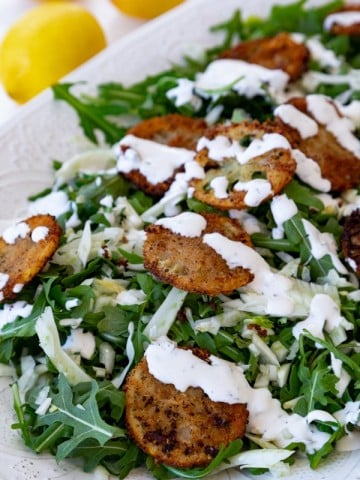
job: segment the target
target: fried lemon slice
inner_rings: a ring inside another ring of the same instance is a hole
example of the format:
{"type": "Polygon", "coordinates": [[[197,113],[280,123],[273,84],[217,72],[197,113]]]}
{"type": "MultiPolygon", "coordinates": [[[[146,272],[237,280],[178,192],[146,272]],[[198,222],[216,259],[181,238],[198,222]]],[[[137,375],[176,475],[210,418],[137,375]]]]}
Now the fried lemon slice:
{"type": "Polygon", "coordinates": [[[53,255],[59,244],[62,232],[61,228],[54,217],[50,215],[35,215],[7,229],[0,238],[0,301],[16,297],[17,293],[40,272],[53,255]]]}
{"type": "MultiPolygon", "coordinates": [[[[128,433],[143,451],[152,456],[157,462],[176,467],[182,468],[206,466],[217,454],[221,446],[227,445],[230,441],[243,437],[248,419],[248,412],[245,404],[236,403],[232,404],[212,401],[199,387],[190,387],[183,392],[176,389],[174,385],[160,382],[149,371],[145,356],[129,374],[124,386],[126,403],[125,414],[128,433]]],[[[204,349],[193,348],[192,353],[207,362],[209,355],[204,349]]]]}
{"type": "MultiPolygon", "coordinates": [[[[186,149],[190,151],[195,151],[198,139],[202,136],[207,126],[206,122],[202,119],[188,117],[178,114],[169,114],[164,116],[155,117],[144,120],[128,130],[127,135],[148,140],[172,147],[186,149]]],[[[181,164],[172,170],[168,177],[161,181],[153,182],[137,168],[132,169],[129,171],[120,170],[122,175],[147,194],[155,196],[161,196],[167,191],[174,179],[176,173],[184,170],[181,164]]],[[[160,161],[158,165],[154,164],[153,169],[161,168],[160,161]]],[[[122,148],[126,148],[126,136],[122,148]]],[[[146,157],[142,160],[146,161],[146,157]]]]}
{"type": "Polygon", "coordinates": [[[242,42],[221,53],[221,58],[229,58],[242,60],[251,63],[257,64],[269,69],[280,69],[286,72],[292,81],[298,79],[307,68],[310,55],[309,51],[305,45],[294,41],[288,33],[282,32],[274,36],[265,38],[261,38],[242,42]]]}
{"type": "Polygon", "coordinates": [[[197,199],[220,210],[241,209],[257,206],[280,192],[293,178],[296,168],[296,163],[291,154],[290,144],[285,137],[275,132],[275,129],[266,129],[258,121],[233,124],[228,126],[220,125],[208,131],[207,138],[199,140],[200,149],[195,158],[202,166],[213,165],[214,157],[219,154],[220,149],[223,153],[217,158],[218,163],[216,168],[210,168],[205,173],[204,178],[191,180],[190,186],[194,188],[193,196],[197,199]],[[220,142],[222,146],[218,149],[220,142]]]}
{"type": "MultiPolygon", "coordinates": [[[[248,270],[240,267],[230,268],[222,257],[203,241],[203,234],[217,232],[232,240],[241,242],[252,247],[250,237],[236,220],[213,213],[204,213],[201,215],[207,224],[199,236],[184,236],[158,224],[149,225],[146,229],[146,238],[143,251],[145,268],[162,281],[183,290],[214,296],[221,293],[228,293],[250,282],[253,278],[253,274],[248,270]]],[[[200,216],[199,214],[190,213],[187,215],[200,216]]]]}
{"type": "Polygon", "coordinates": [[[348,262],[357,275],[360,276],[360,211],[358,208],[345,218],[343,234],[342,233],[341,242],[342,250],[345,258],[348,262]]]}
{"type": "Polygon", "coordinates": [[[308,105],[309,99],[317,95],[311,95],[307,97],[295,97],[289,100],[286,105],[291,105],[297,109],[301,114],[305,114],[316,126],[316,133],[308,136],[301,135],[298,128],[295,128],[278,116],[275,117],[275,125],[289,141],[292,147],[301,151],[319,164],[322,176],[331,182],[331,191],[340,192],[358,186],[360,182],[360,156],[357,156],[349,147],[355,143],[360,153],[360,143],[351,132],[349,128],[343,128],[342,122],[347,121],[338,110],[334,102],[330,98],[323,97],[326,108],[330,109],[329,119],[336,111],[338,126],[335,121],[329,126],[320,122],[310,110],[308,105]]]}
{"type": "Polygon", "coordinates": [[[339,35],[360,36],[360,4],[353,3],[346,5],[330,14],[325,18],[324,25],[324,29],[335,35],[339,35]]]}

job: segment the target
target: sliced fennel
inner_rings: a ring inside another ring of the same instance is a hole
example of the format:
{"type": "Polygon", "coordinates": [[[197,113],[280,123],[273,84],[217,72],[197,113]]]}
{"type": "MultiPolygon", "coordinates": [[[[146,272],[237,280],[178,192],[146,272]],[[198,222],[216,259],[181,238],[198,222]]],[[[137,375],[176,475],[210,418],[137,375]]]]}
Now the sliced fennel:
{"type": "Polygon", "coordinates": [[[52,311],[50,307],[46,307],[43,313],[39,317],[35,325],[35,329],[38,336],[40,345],[45,353],[56,367],[59,373],[63,373],[71,385],[75,385],[82,382],[90,382],[92,379],[61,347],[59,334],[57,328],[52,311]]]}

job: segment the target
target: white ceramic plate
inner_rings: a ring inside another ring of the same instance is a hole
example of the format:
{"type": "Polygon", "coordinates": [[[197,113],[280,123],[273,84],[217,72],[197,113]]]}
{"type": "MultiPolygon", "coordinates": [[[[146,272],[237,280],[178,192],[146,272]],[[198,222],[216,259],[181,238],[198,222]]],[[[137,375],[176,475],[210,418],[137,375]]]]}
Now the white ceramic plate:
{"type": "MultiPolygon", "coordinates": [[[[234,9],[241,7],[244,15],[266,15],[275,1],[271,0],[188,0],[184,5],[144,26],[123,38],[72,74],[68,79],[89,81],[89,88],[101,82],[115,80],[130,84],[168,67],[171,61],[179,61],[183,54],[199,47],[208,47],[218,42],[218,37],[209,34],[208,27],[229,18],[234,9]]],[[[51,91],[47,91],[23,107],[12,121],[0,128],[1,165],[0,172],[0,232],[8,225],[25,214],[28,195],[39,191],[52,183],[51,164],[53,159],[64,160],[84,147],[84,140],[74,112],[64,102],[53,102],[51,91]]],[[[101,480],[112,478],[101,471],[90,475],[84,474],[76,464],[67,461],[58,466],[54,458],[48,455],[37,456],[24,447],[16,431],[11,430],[11,425],[15,420],[12,407],[12,399],[9,379],[0,377],[0,480],[101,480]]],[[[309,470],[306,458],[296,463],[288,480],[353,480],[360,479],[360,455],[358,451],[350,454],[334,455],[326,465],[316,472],[309,470]]],[[[141,471],[132,474],[129,480],[151,478],[146,472],[141,471]]],[[[242,479],[250,477],[240,473],[230,478],[242,479]]],[[[216,477],[216,480],[229,479],[229,473],[216,477]]],[[[277,0],[277,3],[288,3],[288,0],[277,0]]],[[[323,0],[316,0],[310,3],[324,3],[323,0]]],[[[272,478],[266,475],[257,479],[272,478]]]]}

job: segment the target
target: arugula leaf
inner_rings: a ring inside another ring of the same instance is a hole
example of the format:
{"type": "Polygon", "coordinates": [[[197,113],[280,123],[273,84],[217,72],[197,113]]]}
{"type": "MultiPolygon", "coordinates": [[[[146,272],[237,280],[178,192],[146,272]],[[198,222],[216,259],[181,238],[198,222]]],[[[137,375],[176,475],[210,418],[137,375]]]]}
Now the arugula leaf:
{"type": "Polygon", "coordinates": [[[337,428],[331,435],[330,437],[319,450],[314,453],[307,455],[310,461],[310,466],[314,469],[318,468],[321,462],[334,450],[336,441],[343,437],[345,432],[343,428],[337,428]]]}
{"type": "Polygon", "coordinates": [[[96,129],[97,129],[103,132],[108,143],[112,144],[119,140],[125,133],[125,129],[117,126],[116,124],[109,121],[105,118],[103,110],[94,104],[90,104],[83,102],[72,94],[70,90],[73,84],[69,83],[65,83],[63,84],[55,84],[52,88],[55,99],[65,101],[76,110],[79,116],[80,124],[88,138],[95,143],[97,143],[96,129]]]}
{"type": "Polygon", "coordinates": [[[203,468],[184,469],[180,469],[168,466],[164,467],[179,478],[194,479],[199,479],[211,474],[218,466],[228,458],[233,456],[240,452],[243,446],[242,440],[238,439],[231,442],[225,447],[221,447],[218,453],[214,459],[210,463],[207,467],[203,468]]]}
{"type": "Polygon", "coordinates": [[[58,393],[52,393],[52,406],[50,412],[38,418],[38,426],[48,425],[49,426],[58,423],[72,427],[73,432],[71,438],[61,443],[57,448],[56,458],[59,461],[69,456],[74,449],[84,441],[88,439],[93,439],[97,441],[99,445],[103,445],[112,438],[118,438],[124,436],[123,430],[105,423],[100,416],[96,399],[96,395],[98,391],[98,387],[96,382],[92,381],[88,399],[81,406],[73,404],[73,394],[71,388],[64,375],[60,374],[58,382],[58,393]]]}
{"type": "Polygon", "coordinates": [[[301,260],[304,265],[308,264],[310,268],[311,276],[313,280],[319,277],[325,277],[333,267],[331,259],[329,255],[326,255],[319,259],[315,258],[312,253],[311,246],[304,228],[301,215],[298,213],[290,219],[284,222],[283,226],[287,239],[295,246],[299,247],[300,256],[301,260]]]}
{"type": "Polygon", "coordinates": [[[337,392],[336,387],[338,379],[332,372],[328,364],[324,358],[318,360],[310,365],[308,365],[308,358],[304,355],[300,364],[298,372],[299,378],[302,383],[301,392],[307,403],[307,410],[309,412],[319,407],[319,405],[326,407],[331,401],[330,393],[335,397],[337,392]]]}

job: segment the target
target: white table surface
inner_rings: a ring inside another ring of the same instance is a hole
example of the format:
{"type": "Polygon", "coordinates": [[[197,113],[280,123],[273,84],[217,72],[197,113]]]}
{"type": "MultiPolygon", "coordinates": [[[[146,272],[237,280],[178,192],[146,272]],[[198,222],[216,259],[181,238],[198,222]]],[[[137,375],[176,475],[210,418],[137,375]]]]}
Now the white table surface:
{"type": "MultiPolygon", "coordinates": [[[[76,3],[88,9],[96,16],[102,26],[107,39],[108,44],[114,41],[130,31],[142,25],[144,20],[124,15],[112,4],[110,0],[76,0],[76,3]]],[[[40,0],[0,0],[0,41],[1,41],[9,27],[21,16],[28,10],[44,3],[40,0]]],[[[21,106],[9,98],[0,83],[0,124],[5,123],[21,106]]]]}

